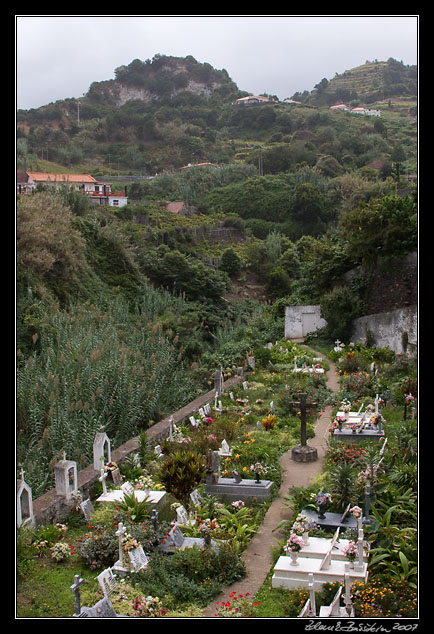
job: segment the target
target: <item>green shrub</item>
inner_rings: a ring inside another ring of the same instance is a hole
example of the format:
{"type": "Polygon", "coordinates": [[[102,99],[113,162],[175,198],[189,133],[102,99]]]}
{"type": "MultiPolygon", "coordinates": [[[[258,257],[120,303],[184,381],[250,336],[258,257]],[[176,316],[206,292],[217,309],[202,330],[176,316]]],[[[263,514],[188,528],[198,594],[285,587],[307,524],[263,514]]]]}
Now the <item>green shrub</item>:
{"type": "Polygon", "coordinates": [[[178,450],[169,455],[161,467],[158,473],[158,478],[165,487],[166,491],[170,493],[180,502],[188,507],[190,493],[200,484],[205,470],[204,460],[202,456],[189,450],[178,450]]]}

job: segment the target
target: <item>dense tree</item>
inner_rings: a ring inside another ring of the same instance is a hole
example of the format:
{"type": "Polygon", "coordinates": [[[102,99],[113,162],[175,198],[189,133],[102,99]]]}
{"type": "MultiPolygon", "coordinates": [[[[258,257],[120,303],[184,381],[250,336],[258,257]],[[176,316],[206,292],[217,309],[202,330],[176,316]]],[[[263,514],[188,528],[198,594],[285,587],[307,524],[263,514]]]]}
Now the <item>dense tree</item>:
{"type": "Polygon", "coordinates": [[[413,198],[408,196],[402,197],[395,195],[370,200],[367,204],[360,205],[341,219],[340,223],[344,230],[351,254],[357,261],[368,266],[374,266],[379,256],[392,257],[402,256],[417,248],[417,213],[416,204],[413,198]]]}

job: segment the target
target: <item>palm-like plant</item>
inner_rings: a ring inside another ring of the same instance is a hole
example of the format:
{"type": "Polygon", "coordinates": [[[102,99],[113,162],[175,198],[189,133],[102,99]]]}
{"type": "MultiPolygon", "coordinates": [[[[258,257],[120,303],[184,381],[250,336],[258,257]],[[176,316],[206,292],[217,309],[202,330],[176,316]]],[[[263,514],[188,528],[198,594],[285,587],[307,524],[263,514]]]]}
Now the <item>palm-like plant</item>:
{"type": "Polygon", "coordinates": [[[205,468],[203,456],[188,450],[178,450],[169,455],[165,462],[162,465],[158,473],[158,478],[165,487],[167,491],[186,507],[188,506],[190,493],[199,485],[202,479],[205,468]]]}

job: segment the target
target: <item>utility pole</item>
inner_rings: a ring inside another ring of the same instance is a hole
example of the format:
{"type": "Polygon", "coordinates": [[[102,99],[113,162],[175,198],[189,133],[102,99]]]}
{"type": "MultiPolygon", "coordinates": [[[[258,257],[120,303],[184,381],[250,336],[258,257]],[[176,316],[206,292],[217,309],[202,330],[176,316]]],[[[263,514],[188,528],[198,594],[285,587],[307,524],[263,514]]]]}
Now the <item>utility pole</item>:
{"type": "Polygon", "coordinates": [[[78,101],[77,104],[77,124],[79,127],[80,123],[80,101],[78,101]]]}

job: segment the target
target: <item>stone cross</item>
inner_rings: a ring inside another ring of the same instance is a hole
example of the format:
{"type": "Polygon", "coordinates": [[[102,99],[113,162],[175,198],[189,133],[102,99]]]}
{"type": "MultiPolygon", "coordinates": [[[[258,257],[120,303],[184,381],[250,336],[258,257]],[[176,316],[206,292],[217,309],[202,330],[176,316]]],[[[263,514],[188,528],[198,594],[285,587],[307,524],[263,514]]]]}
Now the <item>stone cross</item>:
{"type": "Polygon", "coordinates": [[[151,520],[153,527],[154,530],[156,531],[158,527],[158,511],[155,509],[152,510],[151,520]]]}
{"type": "Polygon", "coordinates": [[[119,564],[122,568],[123,564],[123,557],[122,540],[124,533],[125,535],[126,530],[122,522],[119,522],[118,529],[115,534],[119,539],[119,564]]]}
{"type": "Polygon", "coordinates": [[[75,613],[73,616],[77,617],[80,616],[81,610],[80,587],[83,583],[84,579],[79,577],[79,575],[75,575],[74,578],[74,584],[70,586],[70,590],[75,592],[75,613]]]}
{"type": "Polygon", "coordinates": [[[106,479],[108,474],[104,471],[104,468],[101,468],[100,473],[101,474],[99,478],[99,480],[102,484],[103,491],[103,495],[107,495],[106,479]]]}
{"type": "Polygon", "coordinates": [[[301,413],[301,444],[303,447],[307,445],[307,439],[306,416],[308,408],[317,407],[319,403],[307,403],[307,393],[299,393],[300,402],[290,402],[289,405],[299,408],[301,413]]]}

